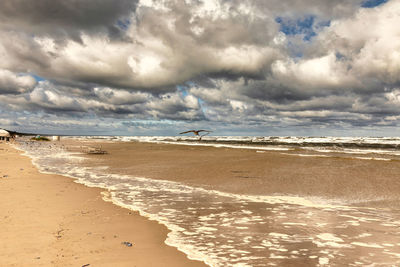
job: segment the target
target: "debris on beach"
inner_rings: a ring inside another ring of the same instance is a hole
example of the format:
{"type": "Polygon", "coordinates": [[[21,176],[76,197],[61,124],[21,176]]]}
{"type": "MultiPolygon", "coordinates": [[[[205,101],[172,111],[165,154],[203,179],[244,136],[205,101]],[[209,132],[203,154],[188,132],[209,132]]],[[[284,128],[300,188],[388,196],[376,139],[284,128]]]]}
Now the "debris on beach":
{"type": "Polygon", "coordinates": [[[31,138],[31,140],[36,141],[50,141],[50,139],[46,137],[38,135],[36,136],[31,138]]]}
{"type": "Polygon", "coordinates": [[[99,147],[93,147],[83,146],[85,147],[81,147],[82,152],[89,154],[107,154],[107,151],[101,149],[103,148],[99,147]]]}
{"type": "Polygon", "coordinates": [[[121,243],[122,244],[128,247],[132,247],[132,243],[126,241],[121,243]]]}
{"type": "Polygon", "coordinates": [[[56,238],[59,239],[63,237],[64,233],[62,233],[66,230],[64,229],[60,229],[60,231],[59,229],[55,235],[56,238]]]}

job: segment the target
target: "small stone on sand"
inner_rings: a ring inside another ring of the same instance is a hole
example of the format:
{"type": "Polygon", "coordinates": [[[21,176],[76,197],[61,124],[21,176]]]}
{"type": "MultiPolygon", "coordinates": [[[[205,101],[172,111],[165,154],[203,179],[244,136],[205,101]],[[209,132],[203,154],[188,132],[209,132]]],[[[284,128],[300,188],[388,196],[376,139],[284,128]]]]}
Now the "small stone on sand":
{"type": "Polygon", "coordinates": [[[127,246],[128,247],[132,247],[132,243],[125,241],[126,242],[122,242],[122,244],[127,246]]]}

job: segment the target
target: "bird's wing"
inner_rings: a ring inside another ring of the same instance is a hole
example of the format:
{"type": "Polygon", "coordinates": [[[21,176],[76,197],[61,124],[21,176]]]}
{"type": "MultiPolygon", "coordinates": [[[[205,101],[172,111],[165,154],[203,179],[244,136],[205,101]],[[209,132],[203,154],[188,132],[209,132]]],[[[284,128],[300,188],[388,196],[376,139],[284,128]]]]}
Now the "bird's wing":
{"type": "Polygon", "coordinates": [[[187,131],[179,133],[179,134],[183,134],[192,132],[196,132],[194,130],[191,130],[187,131]]]}
{"type": "Polygon", "coordinates": [[[213,131],[205,130],[199,130],[196,132],[211,132],[213,131]]]}

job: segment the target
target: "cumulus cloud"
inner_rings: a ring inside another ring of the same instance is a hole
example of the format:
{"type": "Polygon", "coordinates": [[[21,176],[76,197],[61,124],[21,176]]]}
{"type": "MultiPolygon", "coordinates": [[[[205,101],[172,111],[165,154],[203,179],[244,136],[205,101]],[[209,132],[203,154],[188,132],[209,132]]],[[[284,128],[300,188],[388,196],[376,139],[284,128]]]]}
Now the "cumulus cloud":
{"type": "Polygon", "coordinates": [[[310,0],[298,1],[220,0],[110,1],[47,1],[6,0],[0,3],[0,107],[3,112],[29,112],[61,117],[82,118],[86,120],[113,118],[121,121],[118,127],[140,127],[148,130],[158,123],[145,124],[145,120],[159,122],[166,121],[183,122],[196,126],[218,123],[226,130],[230,125],[238,132],[240,124],[249,130],[264,130],[266,126],[279,127],[283,129],[316,127],[347,128],[372,125],[393,127],[399,120],[400,54],[400,3],[394,0],[375,6],[362,0],[352,1],[342,0],[326,1],[310,0]]]}
{"type": "Polygon", "coordinates": [[[333,88],[338,90],[347,88],[356,87],[358,82],[355,78],[347,73],[346,67],[341,61],[337,61],[335,54],[331,53],[330,54],[314,58],[295,61],[290,59],[285,61],[279,60],[272,65],[272,77],[286,87],[290,87],[305,90],[317,91],[323,89],[333,88]]]}
{"type": "Polygon", "coordinates": [[[391,1],[384,5],[373,9],[362,9],[358,11],[354,17],[334,22],[332,26],[326,30],[322,36],[325,40],[326,45],[332,50],[336,50],[349,64],[352,68],[351,75],[365,79],[369,77],[378,79],[384,83],[393,84],[399,82],[400,66],[400,58],[399,54],[400,42],[400,29],[396,26],[400,20],[399,14],[400,10],[400,4],[396,1],[391,1]]]}
{"type": "Polygon", "coordinates": [[[130,92],[130,91],[114,89],[106,87],[106,88],[97,87],[93,89],[94,93],[99,99],[100,100],[104,102],[116,105],[119,105],[134,104],[147,102],[148,99],[151,98],[151,95],[147,93],[139,92],[130,92]]]}
{"type": "Polygon", "coordinates": [[[1,69],[0,70],[0,94],[17,94],[25,92],[33,88],[36,84],[36,82],[34,78],[29,75],[22,74],[18,75],[7,70],[1,69]]]}
{"type": "MultiPolygon", "coordinates": [[[[283,52],[278,40],[279,25],[276,21],[277,16],[290,16],[289,12],[285,11],[288,6],[280,1],[267,5],[261,1],[231,2],[213,0],[199,1],[142,1],[136,6],[131,0],[103,1],[99,4],[95,1],[51,1],[43,0],[32,2],[20,1],[2,1],[2,35],[11,35],[12,41],[7,42],[7,37],[2,43],[5,59],[3,64],[9,68],[28,71],[33,70],[43,76],[61,81],[70,80],[103,85],[151,90],[171,90],[171,86],[193,79],[200,75],[207,74],[223,77],[236,76],[262,77],[274,60],[281,57],[283,52]],[[111,27],[120,27],[125,39],[109,37],[102,29],[111,27]],[[60,39],[59,34],[51,29],[78,36],[60,39]],[[20,44],[17,48],[12,49],[14,43],[20,44]]],[[[317,5],[311,0],[300,4],[295,1],[290,4],[293,15],[306,14],[306,9],[312,7],[316,16],[334,17],[340,9],[347,10],[346,14],[351,13],[356,5],[341,1],[333,1],[329,4],[317,5]]]]}

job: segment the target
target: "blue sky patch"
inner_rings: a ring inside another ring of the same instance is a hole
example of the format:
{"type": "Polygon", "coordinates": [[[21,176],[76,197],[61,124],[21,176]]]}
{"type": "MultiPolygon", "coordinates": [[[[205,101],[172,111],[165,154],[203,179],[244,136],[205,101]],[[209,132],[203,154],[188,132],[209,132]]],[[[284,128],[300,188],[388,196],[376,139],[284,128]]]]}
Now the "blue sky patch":
{"type": "Polygon", "coordinates": [[[34,74],[29,74],[38,82],[46,80],[45,79],[39,76],[34,74]]]}
{"type": "Polygon", "coordinates": [[[188,90],[187,92],[187,87],[179,85],[177,87],[178,92],[181,93],[182,96],[185,97],[189,95],[188,90]]]}
{"type": "MultiPolygon", "coordinates": [[[[281,17],[276,17],[275,21],[280,24],[280,31],[286,34],[287,35],[296,35],[300,34],[304,35],[304,39],[305,41],[309,41],[312,37],[316,36],[316,32],[314,31],[315,21],[315,16],[310,15],[303,18],[298,19],[294,19],[281,17]]],[[[326,26],[324,25],[329,26],[330,22],[325,22],[325,24],[321,24],[320,21],[317,26],[321,27],[326,26]]]]}
{"type": "Polygon", "coordinates": [[[207,103],[202,99],[198,97],[197,100],[198,98],[198,102],[201,110],[204,116],[206,117],[207,108],[205,104],[207,103]]]}
{"type": "Polygon", "coordinates": [[[345,56],[339,52],[336,52],[336,54],[335,52],[336,60],[340,60],[345,58],[345,56]]]}
{"type": "Polygon", "coordinates": [[[377,6],[381,5],[389,1],[387,0],[367,0],[363,2],[361,6],[365,8],[373,8],[377,6]]]}
{"type": "Polygon", "coordinates": [[[34,78],[36,82],[45,81],[46,79],[35,74],[32,73],[28,73],[22,72],[17,74],[19,75],[17,76],[25,76],[29,75],[34,78]]]}
{"type": "Polygon", "coordinates": [[[131,22],[129,19],[125,19],[123,20],[118,20],[117,22],[117,26],[121,29],[125,31],[128,30],[129,26],[130,26],[131,22]]]}

